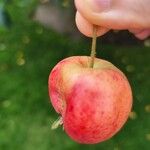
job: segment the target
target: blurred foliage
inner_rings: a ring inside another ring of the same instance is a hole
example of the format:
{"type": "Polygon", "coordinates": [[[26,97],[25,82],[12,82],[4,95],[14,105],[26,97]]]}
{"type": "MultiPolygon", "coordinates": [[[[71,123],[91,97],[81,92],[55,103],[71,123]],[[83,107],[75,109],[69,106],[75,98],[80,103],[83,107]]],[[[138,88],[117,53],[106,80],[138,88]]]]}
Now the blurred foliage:
{"type": "Polygon", "coordinates": [[[3,3],[1,1],[0,6],[0,28],[5,27],[10,27],[11,23],[10,17],[8,13],[5,9],[5,5],[6,3],[4,0],[3,3]]]}
{"type": "Polygon", "coordinates": [[[4,28],[0,30],[0,150],[71,150],[121,150],[150,150],[150,144],[150,82],[149,78],[150,74],[150,49],[139,45],[122,47],[115,45],[105,45],[101,46],[101,39],[98,40],[98,47],[97,56],[109,60],[125,72],[131,84],[133,91],[134,101],[133,110],[128,121],[122,130],[116,135],[108,141],[94,145],[84,145],[76,143],[69,138],[61,128],[52,132],[50,129],[50,125],[57,117],[57,115],[49,102],[49,99],[47,89],[47,82],[50,70],[52,69],[57,62],[66,57],[74,55],[89,55],[90,44],[89,40],[74,41],[63,35],[60,35],[51,30],[46,29],[37,23],[29,19],[30,12],[33,11],[38,3],[36,0],[13,0],[6,3],[5,6],[5,10],[11,18],[12,22],[11,28],[4,28]]]}

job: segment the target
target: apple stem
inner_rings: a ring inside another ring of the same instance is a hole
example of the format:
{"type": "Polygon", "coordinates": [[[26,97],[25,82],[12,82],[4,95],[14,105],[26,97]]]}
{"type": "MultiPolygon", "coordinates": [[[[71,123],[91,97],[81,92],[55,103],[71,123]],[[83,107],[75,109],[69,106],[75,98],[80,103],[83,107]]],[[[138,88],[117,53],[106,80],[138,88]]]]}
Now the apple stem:
{"type": "Polygon", "coordinates": [[[94,66],[94,61],[96,53],[96,47],[97,33],[97,27],[98,29],[97,25],[93,25],[93,34],[92,41],[91,54],[90,67],[91,68],[95,67],[94,66]]]}
{"type": "Polygon", "coordinates": [[[63,120],[62,117],[60,117],[55,121],[54,121],[51,127],[52,130],[54,130],[58,128],[59,126],[63,124],[63,120]]]}

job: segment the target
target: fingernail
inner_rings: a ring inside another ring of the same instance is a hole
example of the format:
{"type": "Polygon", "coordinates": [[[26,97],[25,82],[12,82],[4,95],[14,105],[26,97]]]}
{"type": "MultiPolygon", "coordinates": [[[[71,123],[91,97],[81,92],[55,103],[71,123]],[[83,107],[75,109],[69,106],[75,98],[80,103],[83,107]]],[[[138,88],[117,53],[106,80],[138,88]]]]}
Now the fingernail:
{"type": "Polygon", "coordinates": [[[92,9],[94,12],[101,12],[108,11],[110,9],[112,0],[88,0],[89,4],[89,5],[92,9]]]}

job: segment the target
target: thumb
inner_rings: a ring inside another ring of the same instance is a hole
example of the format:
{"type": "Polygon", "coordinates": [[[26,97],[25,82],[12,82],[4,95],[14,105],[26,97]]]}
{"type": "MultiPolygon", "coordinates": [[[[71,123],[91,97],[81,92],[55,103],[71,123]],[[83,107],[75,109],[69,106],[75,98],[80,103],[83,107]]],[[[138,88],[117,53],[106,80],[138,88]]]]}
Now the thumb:
{"type": "Polygon", "coordinates": [[[93,29],[93,24],[100,26],[98,27],[97,36],[100,36],[106,33],[109,29],[101,24],[102,22],[100,20],[99,22],[98,15],[97,17],[93,17],[95,16],[95,12],[99,14],[100,12],[108,10],[110,6],[111,2],[111,0],[82,0],[84,1],[79,0],[75,0],[75,4],[77,9],[76,18],[76,24],[80,32],[89,37],[93,36],[92,35],[93,29]]]}
{"type": "MultiPolygon", "coordinates": [[[[88,37],[92,37],[93,35],[93,24],[91,23],[87,20],[77,11],[76,16],[75,22],[76,22],[77,27],[81,33],[87,36],[88,37]]],[[[96,32],[97,36],[101,36],[110,30],[104,27],[97,26],[97,34],[96,32]]]]}

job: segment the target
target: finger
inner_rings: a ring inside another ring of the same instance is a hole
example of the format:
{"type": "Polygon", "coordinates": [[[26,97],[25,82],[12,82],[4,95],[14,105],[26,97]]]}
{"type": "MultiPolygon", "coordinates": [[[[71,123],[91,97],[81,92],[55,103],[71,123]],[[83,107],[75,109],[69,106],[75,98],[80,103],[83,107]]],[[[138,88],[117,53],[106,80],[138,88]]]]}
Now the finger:
{"type": "MultiPolygon", "coordinates": [[[[92,37],[93,31],[93,24],[92,24],[85,19],[78,11],[76,14],[76,24],[80,32],[84,34],[85,36],[92,37]]],[[[97,36],[100,36],[104,34],[109,31],[109,29],[102,27],[98,27],[97,36]]]]}
{"type": "Polygon", "coordinates": [[[144,30],[136,34],[134,35],[141,40],[143,40],[149,37],[150,35],[150,29],[146,29],[148,30],[144,30]]]}
{"type": "Polygon", "coordinates": [[[143,29],[129,29],[130,32],[134,34],[137,34],[143,31],[143,29]]]}

